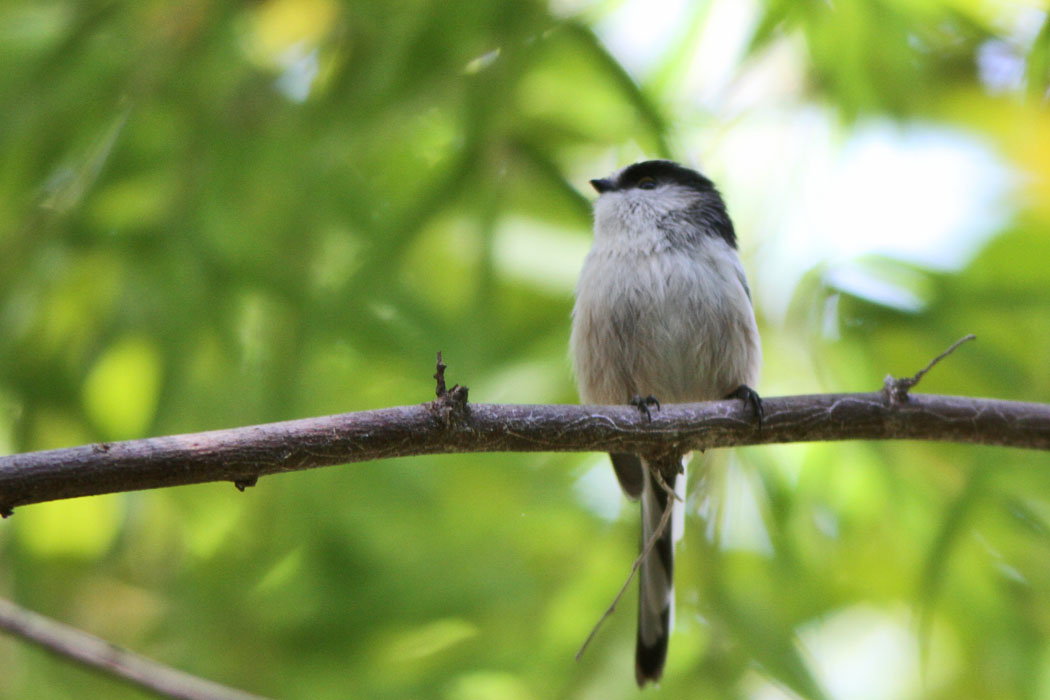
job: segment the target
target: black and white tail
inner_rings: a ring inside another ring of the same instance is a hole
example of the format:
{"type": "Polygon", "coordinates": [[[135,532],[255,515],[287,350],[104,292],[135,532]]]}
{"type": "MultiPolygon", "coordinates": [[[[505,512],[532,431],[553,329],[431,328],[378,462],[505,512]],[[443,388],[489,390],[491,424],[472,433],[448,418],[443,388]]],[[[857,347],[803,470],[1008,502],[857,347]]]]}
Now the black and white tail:
{"type": "MultiPolygon", "coordinates": [[[[642,551],[661,524],[665,510],[669,507],[679,511],[670,516],[661,535],[655,542],[639,568],[639,609],[636,654],[636,681],[641,688],[648,682],[657,682],[662,676],[674,614],[673,572],[674,568],[674,542],[680,536],[681,508],[654,477],[646,465],[644,490],[641,497],[642,513],[642,551]]],[[[685,473],[667,475],[671,470],[661,470],[667,487],[676,492],[684,492],[685,473]]]]}

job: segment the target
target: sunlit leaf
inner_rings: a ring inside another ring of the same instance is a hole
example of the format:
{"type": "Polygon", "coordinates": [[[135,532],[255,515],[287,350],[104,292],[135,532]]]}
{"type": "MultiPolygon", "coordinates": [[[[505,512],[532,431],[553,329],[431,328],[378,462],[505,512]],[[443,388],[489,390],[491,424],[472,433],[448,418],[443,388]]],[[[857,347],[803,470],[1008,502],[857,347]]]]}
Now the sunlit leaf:
{"type": "Polygon", "coordinates": [[[100,357],[86,378],[83,393],[85,410],[107,438],[118,439],[140,436],[152,422],[156,409],[163,372],[162,361],[154,344],[148,339],[140,337],[127,337],[116,342],[100,357]]]}

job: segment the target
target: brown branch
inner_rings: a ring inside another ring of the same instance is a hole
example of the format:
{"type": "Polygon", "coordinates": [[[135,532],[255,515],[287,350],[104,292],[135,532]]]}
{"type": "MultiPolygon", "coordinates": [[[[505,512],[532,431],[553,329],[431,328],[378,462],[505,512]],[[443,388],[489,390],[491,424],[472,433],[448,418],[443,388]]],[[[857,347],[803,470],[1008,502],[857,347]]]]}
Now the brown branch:
{"type": "Polygon", "coordinates": [[[260,476],[325,466],[405,456],[470,452],[591,451],[645,453],[671,446],[682,451],[743,445],[815,441],[909,439],[1050,449],[1050,405],[965,397],[912,394],[892,398],[888,392],[765,398],[761,432],[756,426],[752,409],[735,400],[664,406],[648,420],[632,406],[530,405],[469,404],[469,410],[451,410],[446,403],[438,402],[190,434],[91,445],[0,457],[0,513],[9,514],[14,507],[56,499],[224,480],[247,486],[260,476]]]}
{"type": "Polygon", "coordinates": [[[8,517],[16,506],[73,497],[226,480],[242,491],[255,484],[261,475],[392,457],[469,452],[530,451],[600,451],[644,454],[756,444],[857,439],[912,439],[949,441],[1050,450],[1050,405],[948,396],[913,396],[909,392],[932,367],[974,336],[967,335],[936,357],[912,377],[897,379],[887,376],[881,393],[816,395],[763,399],[756,414],[749,402],[725,401],[667,406],[654,421],[650,412],[616,406],[514,405],[467,404],[468,388],[457,384],[447,390],[442,352],[437,352],[435,401],[424,404],[198,433],[92,445],[0,457],[0,516],[8,517]]]}
{"type": "Polygon", "coordinates": [[[261,696],[251,694],[190,675],[118,647],[104,640],[20,607],[9,601],[0,599],[0,628],[36,644],[56,654],[117,677],[163,696],[185,700],[266,700],[261,696]]]}

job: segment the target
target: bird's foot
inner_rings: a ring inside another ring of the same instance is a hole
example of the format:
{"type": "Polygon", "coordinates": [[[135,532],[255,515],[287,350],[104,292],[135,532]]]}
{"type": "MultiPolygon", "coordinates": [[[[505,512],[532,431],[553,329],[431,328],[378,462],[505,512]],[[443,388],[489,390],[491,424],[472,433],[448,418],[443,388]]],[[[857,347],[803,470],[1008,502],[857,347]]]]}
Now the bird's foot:
{"type": "Polygon", "coordinates": [[[741,399],[745,404],[751,408],[757,421],[759,429],[761,428],[764,412],[762,401],[757,392],[749,386],[742,384],[724,398],[729,399],[741,399]]]}
{"type": "Polygon", "coordinates": [[[650,406],[655,406],[659,411],[660,407],[660,403],[652,394],[642,398],[640,395],[636,395],[629,400],[629,404],[635,407],[651,422],[652,418],[650,410],[650,406]]]}

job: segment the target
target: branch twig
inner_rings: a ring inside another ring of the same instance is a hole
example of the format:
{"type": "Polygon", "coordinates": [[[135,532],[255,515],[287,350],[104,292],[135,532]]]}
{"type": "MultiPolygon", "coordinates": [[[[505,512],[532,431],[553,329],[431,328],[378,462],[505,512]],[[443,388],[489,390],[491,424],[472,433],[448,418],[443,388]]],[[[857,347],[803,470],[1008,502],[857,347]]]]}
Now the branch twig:
{"type": "Polygon", "coordinates": [[[106,641],[77,629],[24,609],[9,601],[0,599],[0,628],[40,646],[58,655],[75,661],[167,697],[183,700],[267,700],[262,697],[225,686],[190,675],[116,646],[106,641]]]}
{"type": "Polygon", "coordinates": [[[959,339],[937,356],[930,361],[926,366],[911,377],[895,378],[888,374],[884,381],[884,391],[891,402],[900,403],[907,401],[909,391],[916,386],[927,373],[939,362],[955,351],[962,344],[971,340],[976,340],[976,336],[971,333],[959,339]]]}
{"type": "Polygon", "coordinates": [[[682,498],[667,484],[659,470],[648,462],[645,462],[649,472],[668,496],[667,506],[664,510],[657,527],[644,544],[642,550],[633,563],[630,572],[609,606],[593,627],[575,656],[575,660],[579,661],[603,624],[614,612],[622,597],[643,563],[668,526],[675,501],[682,502],[682,498]]]}

